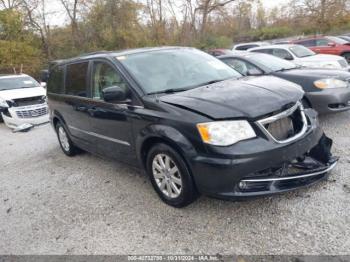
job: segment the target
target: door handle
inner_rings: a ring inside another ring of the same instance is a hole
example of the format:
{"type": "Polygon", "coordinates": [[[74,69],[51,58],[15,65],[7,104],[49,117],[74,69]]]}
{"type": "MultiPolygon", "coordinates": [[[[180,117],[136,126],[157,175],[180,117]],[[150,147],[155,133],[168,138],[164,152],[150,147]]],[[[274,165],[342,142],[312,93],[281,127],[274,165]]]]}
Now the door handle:
{"type": "Polygon", "coordinates": [[[98,111],[96,108],[97,107],[92,107],[87,110],[90,114],[92,114],[98,111]]]}
{"type": "Polygon", "coordinates": [[[77,106],[76,109],[78,111],[82,111],[80,112],[86,111],[86,107],[84,106],[77,106]]]}

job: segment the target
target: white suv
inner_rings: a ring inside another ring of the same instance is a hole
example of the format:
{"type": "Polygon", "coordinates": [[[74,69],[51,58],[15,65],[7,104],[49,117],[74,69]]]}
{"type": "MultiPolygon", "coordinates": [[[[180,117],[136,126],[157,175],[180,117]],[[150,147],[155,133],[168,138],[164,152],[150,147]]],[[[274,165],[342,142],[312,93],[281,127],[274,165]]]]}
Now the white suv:
{"type": "Polygon", "coordinates": [[[11,128],[15,128],[20,125],[26,123],[34,125],[37,125],[45,123],[49,121],[49,116],[48,107],[46,101],[46,91],[38,82],[28,75],[22,74],[20,75],[0,75],[0,113],[1,117],[7,126],[11,128]]]}
{"type": "Polygon", "coordinates": [[[274,45],[252,48],[247,51],[256,52],[270,54],[286,60],[289,60],[298,65],[306,67],[315,68],[324,68],[337,69],[342,70],[349,71],[350,68],[347,62],[343,57],[335,55],[321,54],[317,54],[311,50],[301,45],[289,44],[285,44],[281,45],[274,45]]]}

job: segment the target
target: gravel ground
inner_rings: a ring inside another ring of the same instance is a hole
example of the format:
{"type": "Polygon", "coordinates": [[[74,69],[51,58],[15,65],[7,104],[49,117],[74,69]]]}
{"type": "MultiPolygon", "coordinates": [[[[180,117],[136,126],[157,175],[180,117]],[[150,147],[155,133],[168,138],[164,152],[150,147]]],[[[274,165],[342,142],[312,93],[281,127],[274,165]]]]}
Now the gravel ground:
{"type": "Polygon", "coordinates": [[[1,146],[0,169],[0,254],[194,254],[291,254],[295,255],[308,254],[350,255],[350,112],[321,118],[321,122],[328,135],[334,139],[334,154],[341,156],[340,164],[334,169],[329,180],[312,187],[273,197],[269,197],[243,202],[229,202],[202,197],[195,203],[183,209],[175,209],[164,204],[159,200],[147,178],[140,171],[110,160],[103,159],[87,153],[71,158],[66,157],[60,149],[53,130],[49,125],[36,128],[28,133],[12,133],[1,123],[0,128],[1,146]]]}

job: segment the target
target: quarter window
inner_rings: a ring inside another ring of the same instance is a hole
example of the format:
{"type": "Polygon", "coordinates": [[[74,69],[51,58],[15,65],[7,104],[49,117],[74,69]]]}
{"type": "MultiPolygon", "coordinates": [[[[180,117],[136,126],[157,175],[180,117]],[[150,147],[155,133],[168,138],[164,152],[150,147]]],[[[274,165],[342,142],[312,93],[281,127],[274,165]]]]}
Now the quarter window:
{"type": "Polygon", "coordinates": [[[301,40],[303,41],[299,41],[295,43],[298,44],[302,45],[306,47],[311,47],[316,46],[316,41],[314,40],[301,40]]]}
{"type": "Polygon", "coordinates": [[[130,94],[130,90],[127,84],[118,71],[108,64],[104,62],[94,62],[93,78],[93,82],[92,95],[94,99],[101,99],[102,97],[102,90],[109,87],[116,86],[120,87],[124,90],[126,94],[130,94]]]}
{"type": "Polygon", "coordinates": [[[71,95],[83,97],[87,97],[87,90],[88,85],[87,84],[88,62],[83,62],[85,63],[81,63],[71,64],[67,66],[66,81],[66,94],[71,95]]]}
{"type": "Polygon", "coordinates": [[[63,92],[63,80],[64,74],[63,67],[59,66],[58,66],[50,70],[50,71],[48,83],[48,92],[51,93],[62,94],[63,92]]]}

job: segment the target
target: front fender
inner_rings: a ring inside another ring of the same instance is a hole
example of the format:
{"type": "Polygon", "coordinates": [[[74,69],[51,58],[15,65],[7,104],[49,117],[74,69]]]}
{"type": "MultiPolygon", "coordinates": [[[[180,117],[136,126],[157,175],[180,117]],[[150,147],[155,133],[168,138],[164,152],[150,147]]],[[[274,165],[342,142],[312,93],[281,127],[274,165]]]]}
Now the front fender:
{"type": "Polygon", "coordinates": [[[165,142],[171,145],[183,155],[186,161],[191,158],[197,155],[197,151],[192,144],[183,134],[173,127],[165,125],[155,124],[147,127],[140,131],[136,137],[136,150],[138,159],[143,163],[143,157],[142,153],[145,145],[147,145],[149,141],[154,140],[160,140],[165,142]]]}

